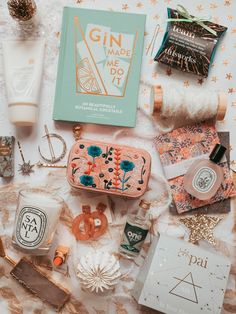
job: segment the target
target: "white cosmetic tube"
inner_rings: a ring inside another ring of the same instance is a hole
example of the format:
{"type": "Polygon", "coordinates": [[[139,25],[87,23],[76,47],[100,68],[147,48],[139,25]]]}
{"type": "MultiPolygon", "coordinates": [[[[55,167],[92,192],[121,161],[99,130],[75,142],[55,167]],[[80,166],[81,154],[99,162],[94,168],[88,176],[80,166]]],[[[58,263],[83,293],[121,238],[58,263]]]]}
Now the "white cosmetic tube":
{"type": "Polygon", "coordinates": [[[45,43],[44,38],[39,40],[25,40],[3,41],[2,45],[3,47],[3,62],[9,110],[9,118],[12,123],[18,126],[30,126],[36,123],[38,114],[38,105],[42,74],[45,43]]]}

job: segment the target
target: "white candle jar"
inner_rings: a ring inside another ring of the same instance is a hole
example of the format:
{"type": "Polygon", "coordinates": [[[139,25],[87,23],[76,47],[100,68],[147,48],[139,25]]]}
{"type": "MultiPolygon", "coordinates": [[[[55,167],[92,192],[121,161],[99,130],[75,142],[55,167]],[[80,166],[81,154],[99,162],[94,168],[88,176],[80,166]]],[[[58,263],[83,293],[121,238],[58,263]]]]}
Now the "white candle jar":
{"type": "Polygon", "coordinates": [[[45,190],[34,188],[36,189],[31,189],[21,190],[19,193],[12,240],[13,247],[27,254],[36,255],[43,255],[47,254],[50,248],[63,205],[63,199],[50,193],[45,190]]]}

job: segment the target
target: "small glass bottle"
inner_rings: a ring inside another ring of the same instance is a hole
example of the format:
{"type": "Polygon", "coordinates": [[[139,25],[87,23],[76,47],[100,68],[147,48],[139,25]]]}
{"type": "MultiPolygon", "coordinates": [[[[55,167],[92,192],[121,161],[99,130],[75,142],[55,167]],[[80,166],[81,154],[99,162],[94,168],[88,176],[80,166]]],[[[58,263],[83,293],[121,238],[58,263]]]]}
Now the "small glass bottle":
{"type": "Polygon", "coordinates": [[[144,200],[141,200],[137,214],[131,214],[129,215],[125,226],[123,235],[121,243],[119,248],[120,254],[126,257],[131,259],[137,256],[141,249],[149,230],[151,224],[149,218],[148,211],[150,207],[150,203],[144,200]]]}
{"type": "Polygon", "coordinates": [[[198,160],[193,163],[188,170],[184,177],[184,187],[187,192],[193,196],[201,200],[207,200],[211,198],[215,195],[221,184],[223,180],[223,172],[222,168],[218,164],[221,160],[226,150],[226,148],[220,144],[216,144],[214,148],[209,156],[209,160],[205,159],[198,160]]]}
{"type": "Polygon", "coordinates": [[[53,195],[45,190],[39,189],[26,189],[19,192],[14,228],[12,239],[12,243],[15,249],[27,254],[36,255],[43,255],[47,254],[50,248],[63,205],[63,200],[59,197],[53,195]]]}

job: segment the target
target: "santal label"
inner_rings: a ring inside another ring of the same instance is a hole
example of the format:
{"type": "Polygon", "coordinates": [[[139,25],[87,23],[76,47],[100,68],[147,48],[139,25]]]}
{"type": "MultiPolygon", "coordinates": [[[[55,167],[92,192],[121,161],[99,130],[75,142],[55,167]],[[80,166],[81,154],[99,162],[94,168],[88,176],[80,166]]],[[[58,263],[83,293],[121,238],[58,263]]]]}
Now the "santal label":
{"type": "Polygon", "coordinates": [[[19,245],[25,248],[37,248],[41,243],[44,237],[46,229],[47,221],[47,217],[45,213],[40,209],[35,207],[31,207],[27,206],[29,207],[23,207],[20,212],[18,218],[16,226],[16,239],[19,245]]]}
{"type": "Polygon", "coordinates": [[[211,189],[215,183],[217,178],[216,172],[212,169],[208,167],[203,167],[199,169],[195,175],[192,182],[193,187],[199,192],[204,193],[206,193],[211,190],[211,189]]]}

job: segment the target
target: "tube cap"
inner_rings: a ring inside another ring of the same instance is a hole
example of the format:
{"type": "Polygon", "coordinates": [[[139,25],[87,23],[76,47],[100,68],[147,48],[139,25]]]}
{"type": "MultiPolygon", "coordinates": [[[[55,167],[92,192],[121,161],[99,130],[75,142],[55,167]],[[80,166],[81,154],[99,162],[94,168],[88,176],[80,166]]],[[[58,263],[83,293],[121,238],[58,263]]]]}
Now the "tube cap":
{"type": "Polygon", "coordinates": [[[31,126],[36,123],[37,119],[37,104],[31,103],[25,103],[21,102],[23,103],[15,103],[9,104],[9,116],[10,122],[18,126],[31,126]]]}
{"type": "Polygon", "coordinates": [[[219,163],[221,160],[226,150],[226,149],[223,145],[219,144],[216,144],[209,157],[210,160],[215,163],[219,163]]]}

